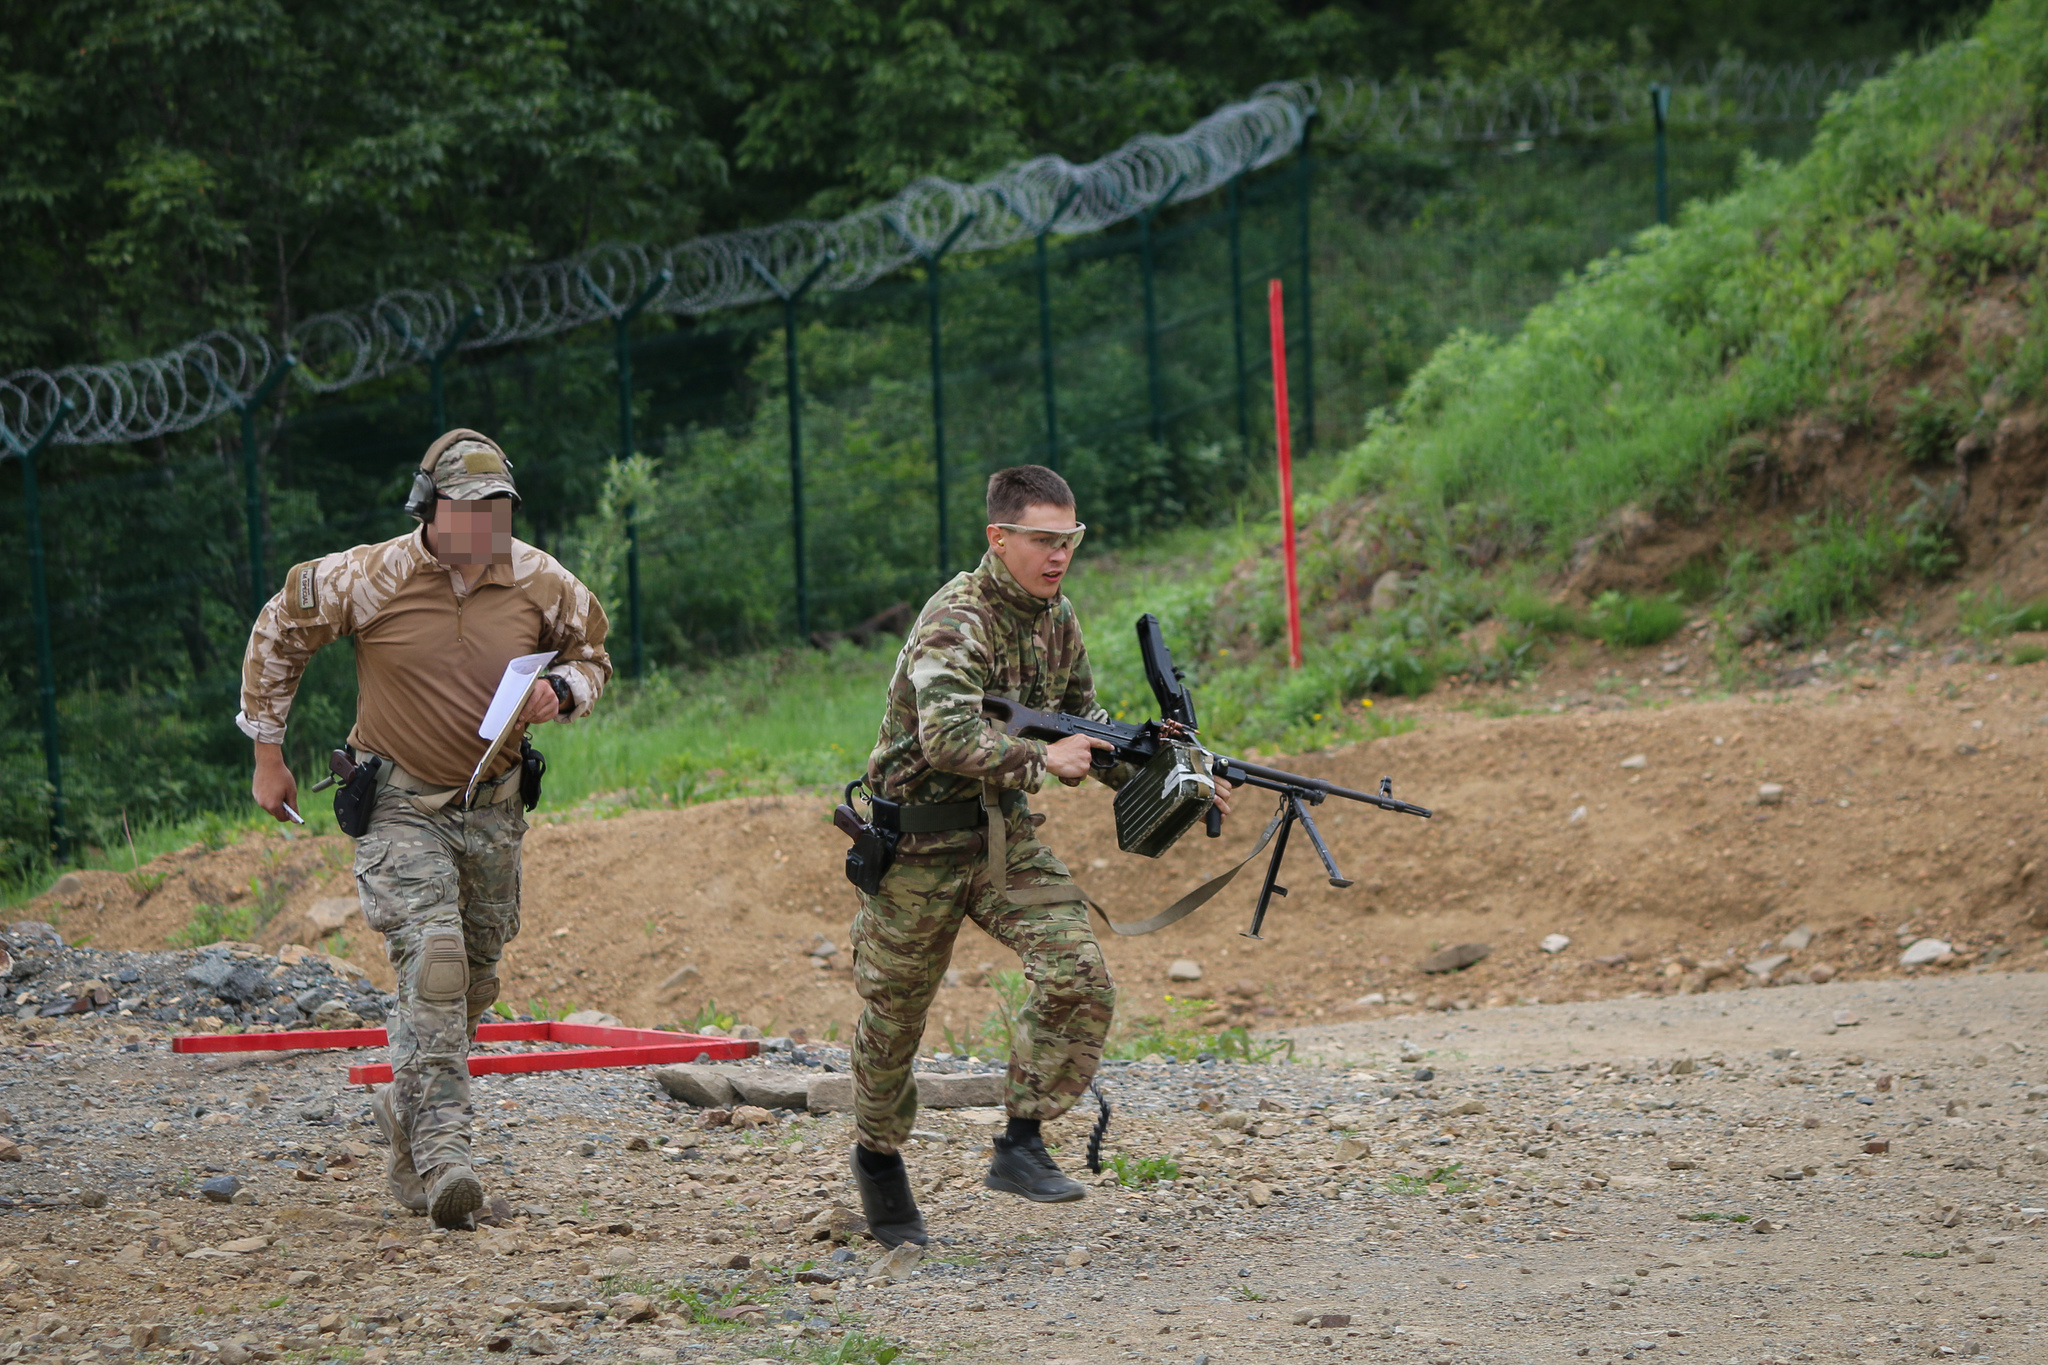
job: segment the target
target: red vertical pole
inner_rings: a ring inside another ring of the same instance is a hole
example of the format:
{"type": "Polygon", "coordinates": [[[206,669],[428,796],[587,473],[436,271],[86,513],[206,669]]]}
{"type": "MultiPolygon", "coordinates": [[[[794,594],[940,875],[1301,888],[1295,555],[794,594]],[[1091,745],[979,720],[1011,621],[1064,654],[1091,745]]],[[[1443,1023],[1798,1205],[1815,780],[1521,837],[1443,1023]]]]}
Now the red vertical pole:
{"type": "Polygon", "coordinates": [[[1283,532],[1283,555],[1288,618],[1290,668],[1299,669],[1303,666],[1292,473],[1282,281],[1270,279],[1268,294],[1274,400],[1274,413],[1283,532]]]}

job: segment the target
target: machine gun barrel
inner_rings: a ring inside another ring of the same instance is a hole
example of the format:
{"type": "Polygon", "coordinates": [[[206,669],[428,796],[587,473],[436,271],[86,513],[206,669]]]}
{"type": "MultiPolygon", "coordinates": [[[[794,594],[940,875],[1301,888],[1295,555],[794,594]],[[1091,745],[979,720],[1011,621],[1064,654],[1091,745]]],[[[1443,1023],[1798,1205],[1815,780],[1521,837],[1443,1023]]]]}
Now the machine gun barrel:
{"type": "Polygon", "coordinates": [[[1314,803],[1320,804],[1320,797],[1338,797],[1371,805],[1384,810],[1427,818],[1434,817],[1430,809],[1393,798],[1390,794],[1375,794],[1344,787],[1321,780],[1216,754],[1215,773],[1235,785],[1250,785],[1278,791],[1293,790],[1316,793],[1318,798],[1314,803]]]}

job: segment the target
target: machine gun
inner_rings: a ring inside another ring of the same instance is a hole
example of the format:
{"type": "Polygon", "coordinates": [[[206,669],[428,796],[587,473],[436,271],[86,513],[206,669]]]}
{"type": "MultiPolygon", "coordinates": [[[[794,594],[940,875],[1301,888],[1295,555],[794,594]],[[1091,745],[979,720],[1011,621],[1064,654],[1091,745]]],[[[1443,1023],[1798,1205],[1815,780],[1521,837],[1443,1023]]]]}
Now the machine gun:
{"type": "MultiPolygon", "coordinates": [[[[1200,818],[1210,838],[1221,835],[1220,815],[1213,807],[1214,779],[1278,793],[1279,808],[1246,863],[1277,835],[1247,937],[1258,939],[1272,897],[1288,895],[1278,879],[1293,825],[1300,824],[1315,847],[1333,888],[1349,887],[1309,812],[1332,796],[1427,819],[1432,810],[1393,798],[1391,777],[1383,777],[1375,794],[1219,754],[1201,746],[1193,699],[1180,669],[1174,665],[1156,617],[1146,612],[1135,625],[1144,668],[1160,710],[1159,718],[1133,723],[1034,710],[1006,697],[985,696],[983,714],[1008,734],[1051,742],[1079,734],[1103,741],[1111,747],[1093,752],[1090,764],[1100,770],[1128,762],[1141,770],[1117,795],[1116,814],[1120,848],[1146,856],[1159,856],[1200,818]]],[[[1184,916],[1223,888],[1242,866],[1242,862],[1142,925],[1124,932],[1148,932],[1184,916]]]]}

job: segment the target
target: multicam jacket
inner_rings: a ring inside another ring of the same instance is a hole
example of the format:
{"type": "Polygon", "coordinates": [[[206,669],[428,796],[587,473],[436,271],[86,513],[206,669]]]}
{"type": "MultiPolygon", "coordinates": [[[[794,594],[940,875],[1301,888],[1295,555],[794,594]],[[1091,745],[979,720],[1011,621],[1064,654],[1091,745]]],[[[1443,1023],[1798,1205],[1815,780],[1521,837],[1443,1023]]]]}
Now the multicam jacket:
{"type": "MultiPolygon", "coordinates": [[[[898,657],[878,738],[868,764],[868,787],[886,800],[919,804],[977,800],[983,780],[1006,790],[1036,791],[1046,774],[1046,743],[1007,735],[982,718],[983,695],[1008,696],[1031,708],[1101,718],[1078,618],[1068,598],[1040,599],[1025,591],[991,550],[974,571],[957,575],[927,602],[898,657]]],[[[1120,785],[1129,772],[1119,767],[1101,775],[1111,786],[1120,785]]]]}
{"type": "MultiPolygon", "coordinates": [[[[488,747],[476,732],[509,660],[548,649],[558,653],[547,672],[565,681],[572,706],[565,719],[585,717],[610,677],[605,611],[587,588],[551,556],[515,538],[510,563],[489,565],[469,588],[425,546],[424,527],[385,542],[340,552],[295,566],[253,626],[244,662],[240,728],[257,742],[282,743],[292,702],[308,661],[317,650],[343,636],[355,637],[359,696],[352,746],[387,757],[427,783],[461,785],[488,747]]],[[[497,776],[517,761],[517,733],[485,777],[497,776]]]]}

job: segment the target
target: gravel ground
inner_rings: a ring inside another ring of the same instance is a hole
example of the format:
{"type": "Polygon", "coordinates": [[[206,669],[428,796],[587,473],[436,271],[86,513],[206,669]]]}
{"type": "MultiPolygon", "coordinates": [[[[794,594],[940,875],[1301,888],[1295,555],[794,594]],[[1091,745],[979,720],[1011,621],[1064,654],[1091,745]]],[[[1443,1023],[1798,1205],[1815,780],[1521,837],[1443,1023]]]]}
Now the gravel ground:
{"type": "MultiPolygon", "coordinates": [[[[1425,1014],[1297,1032],[1293,1064],[1110,1065],[1104,1084],[1118,1111],[1107,1149],[1137,1186],[1106,1173],[1082,1203],[1035,1207],[978,1187],[996,1110],[926,1111],[909,1157],[936,1240],[920,1264],[889,1263],[859,1232],[844,1174],[848,1119],[783,1112],[748,1130],[672,1101],[646,1072],[626,1070],[478,1078],[478,1151],[494,1215],[478,1232],[440,1234],[388,1203],[376,1130],[339,1054],[168,1054],[172,1024],[85,1014],[0,1021],[0,1359],[359,1359],[739,1360],[1018,1360],[1524,1362],[1685,1357],[1718,1363],[1931,1357],[2048,1360],[2048,1262],[2042,1250],[2048,1073],[2037,1032],[2048,976],[2005,974],[1425,1014]]],[[[189,955],[55,956],[35,982],[135,969],[164,992],[202,959],[189,955]]],[[[1077,1168],[1090,1113],[1053,1126],[1065,1165],[1077,1168]]],[[[843,1052],[798,1048],[813,1070],[843,1067],[843,1052]]]]}

